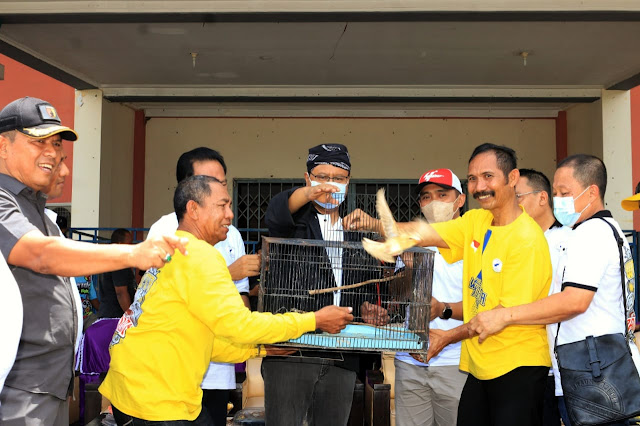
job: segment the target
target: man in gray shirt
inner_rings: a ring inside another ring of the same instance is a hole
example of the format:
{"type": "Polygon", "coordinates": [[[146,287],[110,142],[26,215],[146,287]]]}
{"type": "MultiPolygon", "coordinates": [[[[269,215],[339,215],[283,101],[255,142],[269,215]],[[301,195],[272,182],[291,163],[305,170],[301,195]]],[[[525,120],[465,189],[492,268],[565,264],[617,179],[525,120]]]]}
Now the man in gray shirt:
{"type": "Polygon", "coordinates": [[[177,238],[169,236],[159,237],[136,246],[118,245],[103,246],[73,241],[60,237],[54,223],[44,214],[46,196],[41,192],[48,188],[63,157],[62,139],[75,141],[78,135],[71,129],[62,125],[55,108],[45,101],[29,97],[16,100],[0,111],[0,252],[8,263],[21,292],[23,304],[23,327],[16,359],[0,395],[0,425],[68,425],[68,410],[67,397],[72,389],[74,340],[78,326],[72,289],[69,276],[90,275],[131,266],[145,269],[162,266],[171,259],[175,248],[185,251],[184,242],[177,238]]]}

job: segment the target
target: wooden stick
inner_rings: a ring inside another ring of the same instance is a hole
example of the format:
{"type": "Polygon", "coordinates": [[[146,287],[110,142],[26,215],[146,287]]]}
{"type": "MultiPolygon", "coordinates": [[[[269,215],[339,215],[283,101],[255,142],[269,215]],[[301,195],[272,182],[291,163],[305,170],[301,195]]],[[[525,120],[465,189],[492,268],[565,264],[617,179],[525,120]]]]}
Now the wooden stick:
{"type": "Polygon", "coordinates": [[[343,286],[338,286],[330,288],[311,290],[307,291],[311,295],[322,294],[331,292],[344,290],[351,289],[374,283],[379,283],[391,281],[397,278],[404,277],[404,273],[392,276],[378,279],[373,279],[362,282],[352,284],[343,286]]]}

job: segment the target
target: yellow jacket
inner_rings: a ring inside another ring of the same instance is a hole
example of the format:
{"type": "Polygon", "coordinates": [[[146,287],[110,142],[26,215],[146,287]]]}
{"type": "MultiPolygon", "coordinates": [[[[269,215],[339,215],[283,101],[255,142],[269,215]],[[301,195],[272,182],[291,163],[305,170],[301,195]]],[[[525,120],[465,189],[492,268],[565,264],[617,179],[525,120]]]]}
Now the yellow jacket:
{"type": "Polygon", "coordinates": [[[184,231],[176,231],[177,236],[189,238],[187,257],[176,251],[172,261],[159,270],[150,270],[143,277],[130,310],[122,317],[111,343],[111,365],[106,378],[99,390],[121,411],[132,416],[148,420],[193,420],[200,414],[202,392],[200,385],[210,361],[235,363],[260,355],[256,344],[281,342],[314,330],[316,326],[314,313],[273,315],[269,313],[250,312],[245,306],[232,280],[222,255],[211,245],[184,231]]]}

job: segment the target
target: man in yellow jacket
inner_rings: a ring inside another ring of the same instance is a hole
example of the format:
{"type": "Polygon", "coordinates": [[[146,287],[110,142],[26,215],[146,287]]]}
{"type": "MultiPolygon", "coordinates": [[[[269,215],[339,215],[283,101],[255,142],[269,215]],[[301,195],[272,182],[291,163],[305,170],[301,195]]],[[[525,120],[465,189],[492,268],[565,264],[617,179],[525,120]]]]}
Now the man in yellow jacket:
{"type": "Polygon", "coordinates": [[[189,239],[188,255],[177,254],[161,269],[148,271],[139,286],[133,304],[121,319],[112,340],[110,369],[99,391],[112,402],[115,419],[119,425],[143,424],[144,420],[181,424],[205,425],[210,423],[209,414],[201,408],[202,393],[200,384],[210,361],[237,363],[267,353],[255,344],[285,341],[316,329],[336,333],[352,320],[351,308],[328,306],[314,313],[273,315],[268,313],[250,312],[245,306],[231,279],[223,257],[212,245],[225,238],[233,216],[230,206],[231,201],[225,187],[217,179],[207,176],[194,176],[180,182],[174,196],[174,207],[180,224],[175,235],[189,239]]]}

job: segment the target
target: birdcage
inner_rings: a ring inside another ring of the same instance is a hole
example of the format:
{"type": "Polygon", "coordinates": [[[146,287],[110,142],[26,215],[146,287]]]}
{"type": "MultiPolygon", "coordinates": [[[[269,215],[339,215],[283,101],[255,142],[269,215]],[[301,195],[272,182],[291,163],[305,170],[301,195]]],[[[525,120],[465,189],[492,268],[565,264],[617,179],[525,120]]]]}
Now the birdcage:
{"type": "Polygon", "coordinates": [[[290,239],[263,237],[261,287],[258,308],[261,312],[281,313],[292,312],[311,312],[332,304],[353,307],[354,321],[338,334],[331,334],[317,331],[283,343],[285,346],[362,351],[398,351],[423,352],[427,351],[434,252],[423,248],[413,248],[399,256],[394,264],[381,262],[373,258],[363,248],[357,234],[355,238],[345,238],[341,241],[290,239]]]}

